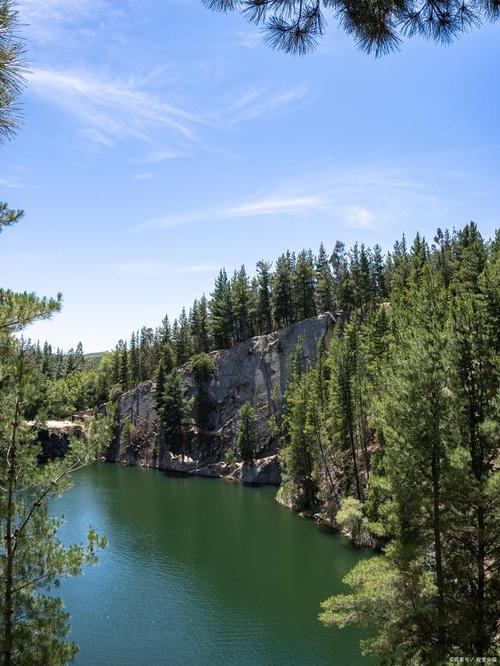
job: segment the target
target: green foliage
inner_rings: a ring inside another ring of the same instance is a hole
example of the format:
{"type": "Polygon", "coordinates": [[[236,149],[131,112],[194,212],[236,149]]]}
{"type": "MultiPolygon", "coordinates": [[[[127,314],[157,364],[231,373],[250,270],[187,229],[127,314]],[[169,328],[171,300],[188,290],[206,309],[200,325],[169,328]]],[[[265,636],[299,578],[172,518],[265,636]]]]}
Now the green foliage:
{"type": "Polygon", "coordinates": [[[351,36],[362,51],[380,56],[399,49],[404,37],[418,36],[445,44],[483,23],[497,21],[500,13],[498,3],[490,0],[443,0],[439,2],[402,0],[388,0],[384,3],[374,2],[353,2],[343,0],[322,4],[317,0],[304,4],[298,0],[250,0],[246,2],[231,0],[204,0],[205,6],[217,11],[240,11],[247,20],[263,26],[266,41],[274,48],[293,54],[303,55],[314,50],[324,33],[327,11],[332,12],[342,30],[351,36]]]}
{"type": "Polygon", "coordinates": [[[402,582],[398,573],[387,558],[380,556],[360,561],[343,580],[353,591],[349,594],[337,595],[322,603],[323,611],[320,615],[320,619],[325,625],[340,628],[353,624],[370,629],[379,628],[378,636],[365,639],[362,643],[363,653],[384,657],[391,655],[395,663],[425,663],[416,661],[410,662],[401,660],[401,655],[405,649],[405,645],[401,643],[401,629],[408,620],[409,605],[407,600],[400,597],[402,582]]]}
{"type": "Polygon", "coordinates": [[[354,537],[360,533],[363,520],[363,514],[362,503],[359,499],[352,497],[347,497],[342,499],[341,503],[341,507],[335,516],[336,521],[342,528],[346,530],[354,537]]]}
{"type": "Polygon", "coordinates": [[[260,334],[270,333],[272,330],[272,315],[271,292],[271,263],[260,260],[257,264],[257,297],[256,314],[258,322],[258,330],[260,334]]]}
{"type": "Polygon", "coordinates": [[[163,394],[157,398],[157,409],[160,419],[161,432],[162,440],[169,450],[176,454],[181,453],[183,457],[185,453],[185,445],[183,429],[183,425],[189,414],[190,410],[190,405],[184,396],[180,373],[176,370],[172,370],[165,378],[163,394]]]}
{"type": "Polygon", "coordinates": [[[37,663],[66,664],[77,651],[75,644],[67,641],[68,619],[61,602],[53,593],[61,578],[78,574],[84,565],[96,563],[96,551],[105,546],[105,539],[98,537],[93,528],[89,530],[87,544],[63,546],[56,533],[62,521],[48,516],[47,499],[64,491],[71,485],[70,474],[93,461],[111,437],[111,416],[93,422],[86,438],[71,437],[67,456],[41,465],[37,463],[41,449],[36,439],[38,425],[29,425],[27,417],[38,391],[38,376],[37,367],[29,348],[11,336],[11,332],[18,328],[20,317],[12,318],[12,311],[22,312],[22,321],[49,316],[60,307],[58,301],[38,300],[34,297],[9,293],[6,309],[0,304],[0,335],[1,344],[0,367],[1,394],[0,399],[0,476],[3,480],[0,499],[0,529],[4,548],[0,561],[0,598],[2,618],[0,640],[4,664],[32,664],[37,663]]]}
{"type": "Polygon", "coordinates": [[[216,364],[215,359],[210,355],[203,352],[192,357],[190,363],[193,376],[197,384],[201,384],[210,381],[216,371],[216,364]]]}
{"type": "Polygon", "coordinates": [[[273,318],[277,328],[287,326],[293,322],[295,318],[295,312],[293,300],[293,281],[295,258],[290,252],[287,252],[280,256],[276,262],[276,267],[272,279],[272,300],[273,318]]]}
{"type": "Polygon", "coordinates": [[[230,346],[233,340],[234,330],[234,319],[232,305],[231,285],[223,268],[217,277],[210,304],[210,315],[212,324],[213,338],[217,348],[225,348],[230,346]]]}
{"type": "Polygon", "coordinates": [[[131,422],[130,418],[125,418],[122,427],[121,435],[121,439],[126,449],[132,448],[135,429],[135,425],[131,422]]]}
{"type": "Polygon", "coordinates": [[[389,321],[382,322],[378,310],[367,330],[370,350],[386,338],[384,362],[367,364],[367,379],[374,388],[370,409],[380,450],[370,480],[368,499],[362,512],[359,505],[343,507],[337,515],[343,525],[357,521],[388,541],[380,562],[359,564],[346,579],[353,592],[332,598],[324,604],[323,622],[339,627],[354,622],[377,628],[377,636],[364,643],[364,651],[405,664],[445,663],[451,657],[467,654],[482,657],[496,655],[495,624],[499,609],[494,553],[500,544],[500,521],[494,506],[498,499],[499,473],[493,461],[498,455],[499,433],[496,424],[499,420],[498,309],[499,282],[491,279],[498,271],[498,260],[480,238],[474,225],[469,225],[445,248],[450,257],[443,258],[443,246],[436,248],[434,257],[418,235],[410,254],[398,246],[396,263],[391,267],[391,309],[389,321]]]}
{"type": "Polygon", "coordinates": [[[236,461],[236,457],[235,452],[231,449],[229,449],[225,452],[224,457],[224,462],[229,465],[233,465],[236,461]]]}
{"type": "MultiPolygon", "coordinates": [[[[14,8],[14,3],[9,0],[1,0],[0,5],[0,142],[12,136],[19,125],[19,111],[16,101],[23,88],[23,74],[25,63],[23,62],[24,50],[23,43],[17,35],[18,20],[17,13],[14,8]]],[[[2,213],[0,208],[0,231],[2,224],[1,219],[2,213]]]]}
{"type": "Polygon", "coordinates": [[[196,393],[194,397],[193,409],[195,420],[198,426],[204,429],[208,427],[210,418],[211,405],[208,384],[216,372],[216,364],[215,359],[210,355],[203,352],[192,357],[190,363],[192,372],[196,385],[196,393]]]}
{"type": "Polygon", "coordinates": [[[255,456],[257,444],[256,435],[256,414],[254,409],[249,402],[245,402],[241,407],[238,414],[237,444],[239,455],[244,463],[253,464],[255,456]]]}
{"type": "Polygon", "coordinates": [[[6,227],[16,223],[22,219],[24,212],[21,210],[14,210],[8,208],[8,204],[4,202],[0,202],[0,234],[2,229],[6,227]]]}
{"type": "Polygon", "coordinates": [[[281,459],[284,479],[283,483],[294,507],[299,510],[313,508],[317,502],[317,487],[314,462],[317,443],[316,414],[316,397],[312,373],[304,373],[300,362],[302,344],[300,340],[290,359],[289,379],[288,387],[285,397],[285,424],[286,434],[284,444],[281,451],[281,459]]]}

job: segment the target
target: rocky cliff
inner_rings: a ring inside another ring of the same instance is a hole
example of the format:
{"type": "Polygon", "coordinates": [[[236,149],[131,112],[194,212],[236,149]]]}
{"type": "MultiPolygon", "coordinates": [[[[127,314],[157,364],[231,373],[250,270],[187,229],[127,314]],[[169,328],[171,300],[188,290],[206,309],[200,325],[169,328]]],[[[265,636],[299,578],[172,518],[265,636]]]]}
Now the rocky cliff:
{"type": "Polygon", "coordinates": [[[308,319],[267,335],[255,337],[226,350],[211,352],[217,368],[213,377],[202,386],[196,384],[189,363],[180,368],[186,397],[191,398],[203,391],[206,416],[203,425],[185,426],[186,455],[184,460],[165,449],[159,434],[159,425],[155,407],[154,382],[148,381],[121,396],[117,406],[115,438],[107,453],[107,460],[212,476],[226,476],[249,483],[279,483],[280,476],[274,424],[281,414],[283,394],[286,387],[290,356],[300,340],[301,358],[304,365],[314,362],[317,352],[318,343],[326,345],[332,332],[335,320],[332,314],[326,313],[320,316],[308,319]],[[259,448],[254,466],[225,462],[228,450],[236,451],[237,414],[240,408],[248,400],[256,408],[259,448]]]}

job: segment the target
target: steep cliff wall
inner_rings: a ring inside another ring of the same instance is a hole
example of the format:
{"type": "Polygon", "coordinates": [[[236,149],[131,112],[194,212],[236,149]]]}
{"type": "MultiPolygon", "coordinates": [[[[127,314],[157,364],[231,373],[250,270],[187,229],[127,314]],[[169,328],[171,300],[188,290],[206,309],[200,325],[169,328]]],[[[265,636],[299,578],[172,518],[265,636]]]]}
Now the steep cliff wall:
{"type": "MultiPolygon", "coordinates": [[[[271,420],[281,413],[283,393],[286,387],[289,357],[301,339],[302,363],[315,362],[318,342],[326,346],[336,320],[331,313],[326,313],[320,316],[308,319],[271,334],[253,338],[226,350],[211,352],[217,366],[213,378],[203,386],[207,408],[205,427],[193,426],[186,428],[186,457],[184,461],[166,450],[161,441],[155,405],[154,382],[148,381],[122,396],[118,402],[116,435],[107,455],[107,460],[215,476],[228,476],[242,481],[260,483],[279,483],[279,467],[277,459],[277,443],[269,426],[271,420]],[[227,450],[236,450],[237,415],[240,407],[249,400],[256,408],[259,445],[256,464],[252,467],[236,463],[230,464],[223,462],[227,450]],[[133,425],[132,432],[123,425],[129,421],[133,425]]],[[[199,390],[188,363],[180,368],[186,397],[194,397],[199,390]]]]}

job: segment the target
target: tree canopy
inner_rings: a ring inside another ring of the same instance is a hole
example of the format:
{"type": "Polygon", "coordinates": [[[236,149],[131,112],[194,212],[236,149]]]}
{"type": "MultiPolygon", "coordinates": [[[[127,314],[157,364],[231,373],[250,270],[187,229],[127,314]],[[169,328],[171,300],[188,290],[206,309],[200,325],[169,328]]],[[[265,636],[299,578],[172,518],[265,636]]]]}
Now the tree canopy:
{"type": "Polygon", "coordinates": [[[0,143],[11,136],[19,125],[20,116],[16,101],[23,87],[23,80],[22,76],[24,47],[22,42],[16,33],[17,19],[17,13],[13,7],[13,3],[9,0],[0,0],[0,143]]]}
{"type": "Polygon", "coordinates": [[[496,21],[500,15],[500,0],[322,0],[242,0],[203,0],[204,4],[211,9],[219,12],[240,11],[248,21],[262,26],[266,41],[274,48],[290,53],[301,55],[314,50],[324,33],[328,14],[333,15],[342,29],[353,38],[360,50],[380,56],[399,49],[404,37],[418,36],[440,43],[448,43],[466,32],[478,27],[483,23],[496,21]]]}

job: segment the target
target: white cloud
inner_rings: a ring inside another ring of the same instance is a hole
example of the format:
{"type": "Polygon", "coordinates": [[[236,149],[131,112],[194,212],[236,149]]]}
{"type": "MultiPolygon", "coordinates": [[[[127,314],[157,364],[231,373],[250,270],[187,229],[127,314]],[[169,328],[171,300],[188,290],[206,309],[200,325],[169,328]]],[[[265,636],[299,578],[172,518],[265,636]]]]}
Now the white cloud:
{"type": "Polygon", "coordinates": [[[69,37],[67,28],[73,27],[81,21],[89,17],[103,17],[104,9],[117,15],[116,8],[111,7],[107,0],[17,0],[20,22],[23,26],[30,39],[35,39],[42,42],[54,40],[64,35],[69,37]]]}
{"type": "Polygon", "coordinates": [[[0,176],[0,186],[15,189],[22,189],[24,186],[16,179],[17,178],[0,176]]]}
{"type": "Polygon", "coordinates": [[[148,164],[155,164],[177,158],[182,157],[182,153],[179,151],[164,149],[150,152],[142,161],[148,164]]]}
{"type": "Polygon", "coordinates": [[[438,222],[447,212],[442,193],[448,190],[450,176],[432,168],[390,167],[378,164],[368,164],[340,170],[325,166],[322,170],[308,177],[289,182],[269,195],[228,202],[223,205],[177,211],[155,217],[141,224],[140,229],[167,229],[193,223],[218,220],[222,221],[243,218],[306,219],[310,221],[327,216],[335,224],[344,227],[373,231],[381,231],[387,227],[402,225],[420,215],[438,222]]]}
{"type": "Polygon", "coordinates": [[[280,89],[274,91],[268,88],[258,88],[248,90],[241,94],[229,104],[226,114],[230,123],[232,124],[244,121],[253,120],[263,115],[269,114],[286,108],[305,97],[307,90],[306,86],[294,87],[296,88],[280,89]]]}
{"type": "Polygon", "coordinates": [[[225,217],[243,217],[262,216],[278,214],[289,214],[308,213],[320,210],[325,208],[326,202],[322,197],[314,196],[292,197],[271,197],[256,200],[230,207],[223,211],[225,217]]]}
{"type": "Polygon", "coordinates": [[[190,223],[207,220],[258,217],[277,215],[287,215],[310,214],[323,210],[326,204],[322,198],[315,196],[295,197],[271,196],[218,207],[190,210],[178,213],[173,213],[151,219],[140,225],[141,228],[166,229],[175,227],[190,223]]]}
{"type": "Polygon", "coordinates": [[[350,205],[343,208],[340,208],[338,212],[342,215],[347,226],[354,228],[369,229],[373,227],[375,222],[373,211],[370,210],[362,206],[356,205],[350,205]]]}
{"type": "Polygon", "coordinates": [[[149,172],[143,172],[135,175],[134,174],[134,179],[137,180],[148,180],[152,178],[153,176],[153,174],[149,172]]]}
{"type": "Polygon", "coordinates": [[[175,137],[191,141],[195,140],[195,126],[207,122],[202,116],[189,112],[158,97],[141,90],[133,81],[125,82],[101,79],[90,74],[43,69],[34,69],[28,75],[32,90],[52,103],[71,112],[81,120],[89,136],[94,140],[108,146],[113,139],[127,137],[146,140],[153,128],[162,127],[169,130],[175,137]]]}
{"type": "Polygon", "coordinates": [[[213,110],[198,112],[189,111],[180,104],[168,102],[167,95],[147,91],[135,80],[123,80],[100,77],[92,73],[60,69],[36,68],[29,72],[30,91],[75,116],[81,124],[83,132],[88,139],[101,146],[108,147],[118,140],[128,138],[145,142],[154,141],[164,143],[166,139],[173,147],[151,150],[141,162],[154,164],[182,156],[187,150],[201,144],[200,132],[209,128],[218,129],[286,108],[304,95],[305,89],[285,89],[272,92],[266,89],[254,90],[239,96],[236,100],[213,110]]]}

